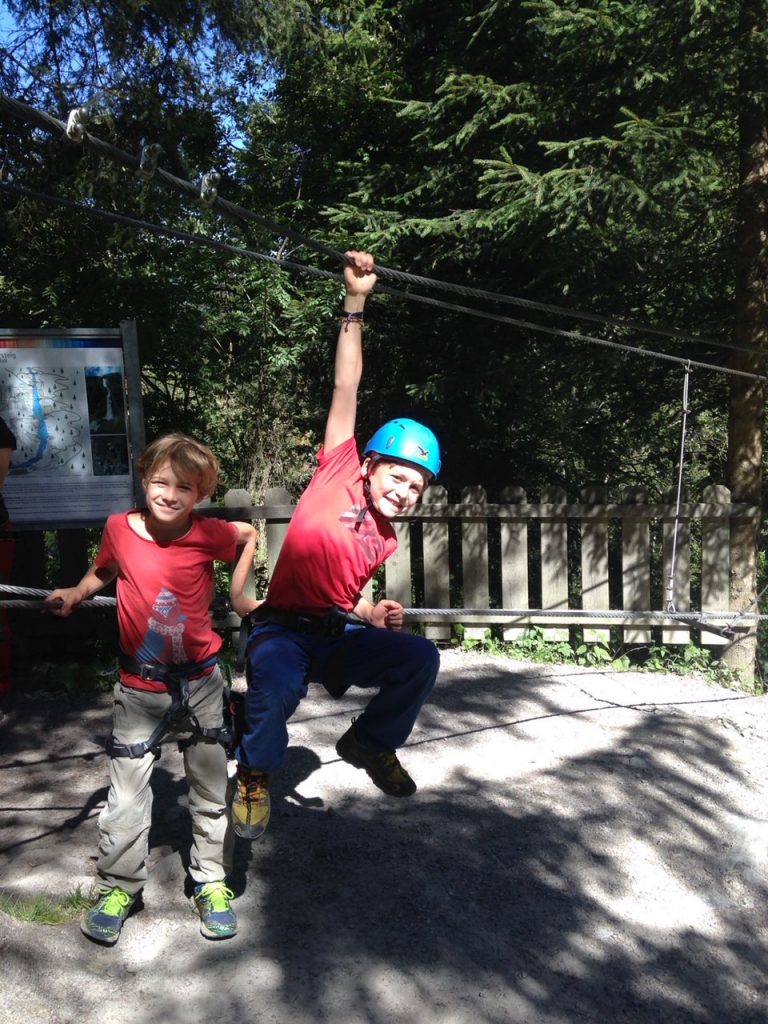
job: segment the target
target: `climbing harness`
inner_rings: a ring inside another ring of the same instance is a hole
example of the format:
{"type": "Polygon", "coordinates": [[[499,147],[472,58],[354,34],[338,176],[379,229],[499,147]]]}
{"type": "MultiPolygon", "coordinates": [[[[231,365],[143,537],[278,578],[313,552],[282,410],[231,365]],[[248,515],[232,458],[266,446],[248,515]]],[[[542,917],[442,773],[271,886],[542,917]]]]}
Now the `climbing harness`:
{"type": "MultiPolygon", "coordinates": [[[[110,757],[140,758],[151,752],[156,758],[160,757],[162,740],[171,731],[192,733],[190,738],[178,741],[180,751],[199,741],[210,743],[220,743],[228,750],[232,745],[232,730],[226,726],[219,728],[205,728],[201,726],[189,705],[191,695],[190,678],[200,675],[217,663],[219,654],[213,655],[201,662],[174,665],[140,662],[120,650],[118,657],[119,664],[125,671],[138,676],[144,681],[157,681],[165,684],[171,697],[171,704],[148,739],[137,743],[125,744],[116,740],[113,734],[109,736],[105,744],[106,751],[110,757]]],[[[227,699],[225,694],[225,708],[227,699]]]]}

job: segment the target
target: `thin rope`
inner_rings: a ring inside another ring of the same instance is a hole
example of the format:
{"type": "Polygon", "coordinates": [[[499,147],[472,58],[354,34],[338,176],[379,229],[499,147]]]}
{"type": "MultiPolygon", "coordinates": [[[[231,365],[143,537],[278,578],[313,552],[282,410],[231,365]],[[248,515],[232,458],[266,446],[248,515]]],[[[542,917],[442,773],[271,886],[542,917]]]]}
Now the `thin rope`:
{"type": "MultiPolygon", "coordinates": [[[[229,244],[205,235],[191,233],[165,227],[93,206],[86,206],[63,197],[53,196],[0,180],[0,189],[9,193],[99,217],[156,235],[200,245],[269,264],[291,271],[339,281],[341,274],[281,259],[246,248],[229,244]]],[[[507,325],[566,339],[570,341],[596,345],[636,355],[685,366],[690,366],[727,375],[765,381],[767,377],[723,366],[690,359],[592,336],[573,331],[568,331],[494,313],[407,292],[402,292],[384,285],[377,285],[377,290],[401,299],[428,305],[507,325]]]]}
{"type": "Polygon", "coordinates": [[[678,473],[677,494],[674,520],[672,548],[669,573],[668,577],[666,607],[669,612],[675,612],[674,587],[678,539],[683,482],[685,452],[686,448],[687,420],[689,409],[689,390],[691,370],[691,362],[686,365],[683,387],[681,436],[678,473]]]}
{"type": "MultiPolygon", "coordinates": [[[[551,304],[539,302],[412,274],[384,266],[377,266],[376,271],[382,277],[400,282],[452,292],[468,297],[517,305],[521,307],[556,314],[694,343],[727,348],[759,355],[765,354],[760,348],[741,346],[719,339],[700,337],[673,329],[656,327],[634,320],[614,318],[551,304]]],[[[205,203],[229,219],[238,222],[253,222],[267,229],[344,263],[349,262],[344,254],[283,223],[277,222],[215,195],[213,200],[205,203]]],[[[0,105],[17,117],[37,124],[48,131],[67,134],[67,125],[52,116],[0,92],[0,105]]],[[[101,156],[130,170],[141,172],[141,159],[111,145],[83,130],[79,142],[97,152],[101,156]]],[[[158,167],[153,167],[152,175],[169,188],[197,200],[201,199],[200,185],[177,177],[158,167]]]]}

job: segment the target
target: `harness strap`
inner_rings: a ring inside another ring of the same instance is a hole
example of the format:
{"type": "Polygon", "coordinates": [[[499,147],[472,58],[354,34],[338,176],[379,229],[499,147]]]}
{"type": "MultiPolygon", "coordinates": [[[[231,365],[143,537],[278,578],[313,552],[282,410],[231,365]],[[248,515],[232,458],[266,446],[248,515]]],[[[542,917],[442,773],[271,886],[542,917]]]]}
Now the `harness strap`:
{"type": "Polygon", "coordinates": [[[127,672],[138,676],[144,681],[157,681],[171,684],[200,675],[207,669],[216,664],[218,660],[218,653],[212,655],[200,662],[194,663],[166,664],[142,662],[120,650],[118,654],[118,660],[121,667],[127,672]]]}
{"type": "Polygon", "coordinates": [[[161,740],[176,726],[189,726],[193,735],[188,740],[180,741],[178,746],[182,750],[200,740],[209,743],[221,743],[225,748],[231,744],[231,733],[226,727],[202,728],[189,707],[190,692],[189,675],[197,676],[218,662],[218,653],[198,663],[171,664],[143,663],[122,651],[118,651],[119,665],[127,672],[137,675],[143,680],[153,680],[165,683],[168,687],[172,702],[148,739],[138,743],[122,744],[111,734],[105,743],[105,751],[112,757],[140,758],[151,752],[158,759],[161,752],[161,740]]]}

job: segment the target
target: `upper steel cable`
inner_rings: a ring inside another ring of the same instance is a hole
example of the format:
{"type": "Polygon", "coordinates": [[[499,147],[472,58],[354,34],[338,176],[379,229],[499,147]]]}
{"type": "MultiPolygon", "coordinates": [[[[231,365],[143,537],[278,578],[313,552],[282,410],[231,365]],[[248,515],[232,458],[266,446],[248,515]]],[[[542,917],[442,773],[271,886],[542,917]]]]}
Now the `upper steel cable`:
{"type": "MultiPolygon", "coordinates": [[[[61,197],[52,196],[5,182],[0,181],[0,189],[9,193],[68,208],[90,215],[96,216],[154,234],[197,244],[272,264],[284,269],[329,279],[339,280],[339,274],[272,256],[205,236],[164,227],[97,207],[86,206],[61,197]]],[[[563,338],[569,341],[583,342],[686,366],[692,366],[728,375],[763,381],[767,377],[739,370],[603,339],[573,331],[568,331],[465,306],[407,292],[402,292],[384,285],[377,285],[378,290],[409,301],[421,303],[529,330],[563,338]]]]}
{"type": "MultiPolygon", "coordinates": [[[[702,337],[668,328],[657,327],[637,321],[610,317],[519,297],[426,277],[379,265],[375,268],[380,277],[396,282],[417,285],[460,295],[583,320],[692,343],[720,347],[762,355],[761,350],[755,347],[742,346],[719,339],[702,337]]],[[[252,222],[337,261],[348,262],[343,253],[287,225],[270,219],[215,195],[213,199],[206,204],[234,222],[252,222]]],[[[15,116],[34,123],[48,131],[67,134],[67,124],[47,113],[0,93],[0,106],[15,116]]],[[[105,158],[142,175],[142,156],[134,156],[91,135],[84,129],[78,133],[77,141],[105,158]]],[[[201,200],[201,186],[172,174],[155,165],[152,176],[165,185],[192,199],[201,200]]]]}

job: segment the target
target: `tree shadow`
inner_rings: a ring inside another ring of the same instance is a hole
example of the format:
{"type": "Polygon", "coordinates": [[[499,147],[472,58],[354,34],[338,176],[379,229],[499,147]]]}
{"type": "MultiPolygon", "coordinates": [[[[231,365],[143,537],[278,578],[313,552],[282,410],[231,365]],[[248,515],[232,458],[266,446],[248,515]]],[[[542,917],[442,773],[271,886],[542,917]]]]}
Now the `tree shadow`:
{"type": "MultiPolygon", "coordinates": [[[[232,942],[208,944],[197,954],[177,930],[164,933],[143,969],[142,996],[126,1021],[185,1023],[189,1007],[179,993],[195,987],[196,1015],[233,1022],[262,1019],[409,1024],[414,1021],[549,1024],[615,1021],[630,1024],[764,1024],[768,951],[765,926],[768,874],[746,867],[734,853],[739,837],[734,821],[762,805],[742,767],[734,732],[668,704],[622,703],[620,687],[600,693],[601,677],[485,660],[445,671],[404,756],[418,778],[440,769],[411,801],[389,800],[372,787],[338,784],[330,774],[347,770],[333,755],[329,735],[353,704],[305,701],[284,770],[274,778],[274,819],[264,839],[240,850],[248,886],[237,906],[242,933],[232,942]]],[[[182,841],[181,824],[165,820],[162,809],[183,799],[183,780],[162,778],[171,761],[155,772],[164,788],[153,842],[182,841]]],[[[96,1004],[92,986],[72,995],[71,1008],[87,1016],[96,1004]]]]}

